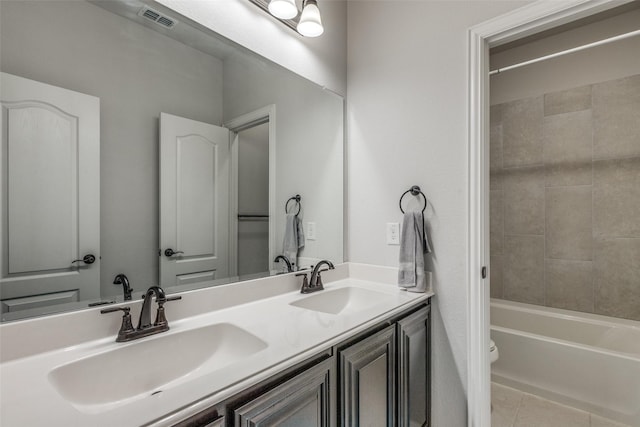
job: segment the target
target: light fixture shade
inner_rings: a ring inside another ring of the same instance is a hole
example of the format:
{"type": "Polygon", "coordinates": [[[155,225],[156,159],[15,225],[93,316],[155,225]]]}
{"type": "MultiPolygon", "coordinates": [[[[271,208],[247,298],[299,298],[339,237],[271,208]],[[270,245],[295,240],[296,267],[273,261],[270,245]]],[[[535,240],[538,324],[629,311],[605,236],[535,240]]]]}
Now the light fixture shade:
{"type": "Polygon", "coordinates": [[[268,5],[268,9],[271,14],[277,18],[282,19],[291,19],[297,16],[298,10],[294,0],[271,0],[268,5]]]}
{"type": "Polygon", "coordinates": [[[321,35],[324,31],[318,6],[316,0],[305,0],[300,20],[297,26],[297,29],[300,34],[307,37],[316,37],[321,35]]]}

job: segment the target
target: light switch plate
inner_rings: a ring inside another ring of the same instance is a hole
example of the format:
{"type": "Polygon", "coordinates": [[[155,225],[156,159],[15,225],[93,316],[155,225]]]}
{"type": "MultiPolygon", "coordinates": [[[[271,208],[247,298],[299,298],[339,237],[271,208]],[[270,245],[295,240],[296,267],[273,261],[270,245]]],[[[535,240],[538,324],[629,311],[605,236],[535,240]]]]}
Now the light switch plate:
{"type": "Polygon", "coordinates": [[[400,227],[399,223],[386,223],[386,240],[388,245],[399,245],[399,241],[400,227]]]}
{"type": "Polygon", "coordinates": [[[306,234],[306,238],[309,240],[316,240],[316,223],[314,222],[308,222],[307,225],[306,234]]]}

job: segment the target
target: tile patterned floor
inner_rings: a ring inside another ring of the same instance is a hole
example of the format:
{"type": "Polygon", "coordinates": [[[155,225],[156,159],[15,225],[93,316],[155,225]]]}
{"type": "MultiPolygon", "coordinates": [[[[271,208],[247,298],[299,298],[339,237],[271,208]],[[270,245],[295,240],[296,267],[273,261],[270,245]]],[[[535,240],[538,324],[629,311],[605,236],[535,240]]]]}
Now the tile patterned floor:
{"type": "Polygon", "coordinates": [[[492,383],[492,403],[493,407],[492,418],[492,427],[628,427],[622,424],[603,418],[593,414],[566,406],[511,388],[494,383],[492,383]]]}

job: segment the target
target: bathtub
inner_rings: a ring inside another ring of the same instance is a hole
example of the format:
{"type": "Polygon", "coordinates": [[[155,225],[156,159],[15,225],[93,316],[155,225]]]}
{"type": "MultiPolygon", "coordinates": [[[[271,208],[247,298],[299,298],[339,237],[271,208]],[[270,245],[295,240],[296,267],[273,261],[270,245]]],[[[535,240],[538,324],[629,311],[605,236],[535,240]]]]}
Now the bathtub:
{"type": "Polygon", "coordinates": [[[500,359],[492,365],[492,381],[528,392],[633,426],[640,427],[640,322],[493,299],[491,303],[491,336],[498,348],[500,359]]]}

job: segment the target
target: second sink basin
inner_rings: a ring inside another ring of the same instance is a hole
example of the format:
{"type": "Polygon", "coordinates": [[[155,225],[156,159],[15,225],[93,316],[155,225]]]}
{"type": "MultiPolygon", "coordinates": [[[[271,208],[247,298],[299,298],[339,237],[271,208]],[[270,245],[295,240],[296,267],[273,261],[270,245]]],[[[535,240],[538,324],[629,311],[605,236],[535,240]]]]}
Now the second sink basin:
{"type": "Polygon", "coordinates": [[[331,314],[341,314],[360,311],[385,302],[390,300],[390,296],[383,293],[356,287],[345,287],[341,288],[321,291],[312,295],[290,303],[290,305],[310,310],[331,314]]]}
{"type": "Polygon", "coordinates": [[[90,406],[112,403],[128,399],[138,395],[159,392],[162,386],[198,370],[217,370],[266,348],[266,343],[243,329],[228,323],[219,323],[177,333],[160,334],[150,339],[143,339],[124,344],[112,350],[74,361],[56,368],[50,372],[49,379],[58,392],[67,400],[76,405],[87,406],[86,410],[90,412],[97,411],[90,406]]]}

